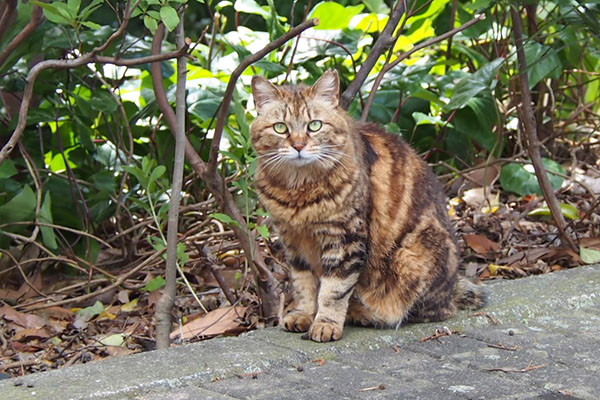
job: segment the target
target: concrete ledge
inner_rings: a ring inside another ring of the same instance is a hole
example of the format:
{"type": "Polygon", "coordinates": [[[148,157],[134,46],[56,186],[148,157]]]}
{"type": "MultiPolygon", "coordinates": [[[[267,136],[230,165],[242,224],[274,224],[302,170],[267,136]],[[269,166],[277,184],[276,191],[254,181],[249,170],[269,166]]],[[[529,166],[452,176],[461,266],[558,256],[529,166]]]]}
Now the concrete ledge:
{"type": "Polygon", "coordinates": [[[600,381],[582,372],[583,368],[591,374],[600,375],[600,359],[597,352],[600,342],[600,266],[590,266],[512,281],[502,281],[489,285],[489,304],[483,311],[492,315],[501,323],[495,327],[486,316],[471,317],[469,312],[462,312],[453,319],[440,324],[419,324],[403,326],[398,331],[347,327],[342,341],[322,344],[301,340],[300,335],[287,333],[277,328],[250,332],[236,338],[222,338],[168,349],[101,361],[0,382],[0,398],[9,400],[32,399],[107,399],[136,398],[160,399],[225,398],[315,398],[321,393],[316,381],[329,377],[348,395],[337,397],[328,392],[330,398],[362,398],[370,394],[408,396],[414,398],[430,398],[439,388],[439,396],[462,398],[468,397],[501,398],[498,392],[486,392],[486,382],[496,387],[503,382],[506,398],[538,398],[547,394],[567,396],[546,398],[592,398],[600,392],[600,381]],[[498,360],[505,362],[520,361],[524,367],[533,362],[547,365],[531,374],[522,373],[493,375],[485,368],[498,360]],[[419,342],[421,338],[430,336],[442,324],[465,335],[443,338],[441,348],[436,341],[419,342]],[[351,386],[357,382],[378,382],[377,377],[388,383],[386,390],[361,392],[351,386]],[[513,353],[486,345],[509,341],[523,350],[513,353]],[[452,378],[480,379],[472,385],[452,385],[452,378]],[[408,376],[420,384],[406,385],[400,382],[408,376]],[[328,360],[324,367],[310,361],[317,358],[328,360]],[[391,366],[380,366],[377,360],[389,359],[391,366]],[[538,377],[544,386],[528,379],[530,375],[538,377]],[[402,358],[394,355],[393,347],[404,352],[402,358]],[[260,373],[260,379],[238,378],[260,373]],[[577,383],[576,387],[568,386],[568,378],[577,383]],[[443,388],[437,387],[444,379],[449,380],[443,388]],[[315,378],[307,379],[314,368],[315,378]],[[452,374],[444,374],[444,364],[452,374]],[[552,384],[569,389],[553,388],[552,384]],[[239,392],[234,389],[243,382],[239,392]],[[406,365],[406,358],[413,360],[406,365]]]}

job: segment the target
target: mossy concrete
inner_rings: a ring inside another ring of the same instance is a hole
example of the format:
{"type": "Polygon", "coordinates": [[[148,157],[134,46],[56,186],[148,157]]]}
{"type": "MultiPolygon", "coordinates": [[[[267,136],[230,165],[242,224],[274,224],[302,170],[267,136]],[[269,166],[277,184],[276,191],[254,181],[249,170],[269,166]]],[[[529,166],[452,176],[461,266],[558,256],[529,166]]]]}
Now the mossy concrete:
{"type": "Polygon", "coordinates": [[[443,323],[406,325],[397,330],[379,330],[347,326],[342,341],[322,344],[300,339],[302,335],[286,333],[277,328],[251,332],[236,338],[225,338],[96,362],[0,382],[0,399],[307,399],[402,398],[425,399],[598,399],[600,393],[600,266],[590,266],[512,281],[501,281],[488,285],[489,301],[483,313],[461,312],[454,318],[443,323]],[[437,330],[458,332],[449,336],[423,341],[437,330]],[[490,316],[499,324],[494,325],[490,316]]]}

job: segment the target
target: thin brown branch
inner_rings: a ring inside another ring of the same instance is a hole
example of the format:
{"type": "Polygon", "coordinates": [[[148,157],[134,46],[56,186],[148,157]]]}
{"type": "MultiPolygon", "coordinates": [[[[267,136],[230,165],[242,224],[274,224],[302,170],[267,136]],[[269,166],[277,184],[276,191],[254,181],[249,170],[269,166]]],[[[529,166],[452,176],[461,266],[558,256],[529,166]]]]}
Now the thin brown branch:
{"type": "MultiPolygon", "coordinates": [[[[268,318],[276,318],[276,301],[272,299],[276,296],[275,290],[277,283],[271,272],[265,264],[261,253],[257,249],[254,237],[250,237],[245,219],[236,204],[231,194],[227,189],[222,177],[215,169],[211,174],[207,165],[196,152],[186,137],[185,146],[185,156],[190,165],[205,183],[208,189],[222,207],[224,212],[236,221],[239,225],[233,225],[232,228],[251,266],[256,268],[256,276],[262,301],[263,315],[268,318]]],[[[173,135],[176,127],[175,113],[168,102],[162,80],[162,72],[158,63],[152,63],[150,67],[156,101],[173,135]]],[[[151,54],[159,54],[164,33],[164,27],[161,23],[155,33],[153,40],[151,54]]]]}
{"type": "Polygon", "coordinates": [[[381,34],[373,46],[367,58],[361,65],[360,69],[351,83],[341,95],[340,102],[342,108],[347,109],[354,98],[360,89],[381,55],[392,46],[395,41],[394,32],[406,10],[404,1],[400,0],[392,11],[389,19],[381,34]]]}
{"type": "Polygon", "coordinates": [[[2,40],[4,34],[12,22],[16,9],[17,4],[17,0],[6,0],[0,4],[0,11],[2,15],[0,19],[0,40],[2,40]]]}
{"type": "MultiPolygon", "coordinates": [[[[177,263],[178,225],[179,219],[181,192],[185,159],[185,149],[186,83],[187,70],[186,59],[182,54],[177,60],[176,109],[175,149],[171,196],[169,204],[167,235],[167,257],[165,267],[165,277],[166,283],[161,296],[156,306],[156,344],[158,349],[168,348],[170,343],[169,337],[171,329],[171,313],[174,305],[176,293],[177,263]]],[[[179,14],[180,21],[176,29],[176,42],[178,47],[185,46],[183,9],[180,9],[179,14]]]]}
{"type": "MultiPolygon", "coordinates": [[[[32,34],[35,30],[42,22],[44,18],[41,7],[34,5],[32,9],[32,14],[31,19],[28,24],[24,27],[22,31],[13,38],[3,50],[0,54],[0,67],[17,47],[32,34]]],[[[2,25],[0,26],[4,26],[4,18],[2,18],[2,25]]]]}
{"type": "Polygon", "coordinates": [[[24,92],[19,111],[19,117],[17,125],[6,145],[0,151],[0,164],[4,161],[14,148],[24,131],[26,126],[29,107],[32,99],[35,82],[40,73],[49,68],[64,69],[75,68],[89,63],[94,62],[96,55],[107,48],[112,42],[124,32],[128,24],[131,15],[141,0],[136,0],[134,6],[129,7],[130,1],[128,0],[125,6],[125,10],[129,10],[124,16],[123,21],[119,29],[112,34],[103,45],[96,47],[89,53],[75,59],[67,60],[51,60],[43,61],[35,65],[29,72],[26,79],[27,83],[24,92]]]}
{"type": "Polygon", "coordinates": [[[422,49],[430,46],[434,44],[445,40],[466,29],[485,18],[485,15],[481,14],[472,19],[464,24],[445,33],[425,41],[417,45],[405,53],[402,54],[392,62],[385,64],[377,76],[362,114],[361,120],[365,122],[373,102],[377,90],[385,74],[401,62],[416,52],[422,49]]]}
{"type": "Polygon", "coordinates": [[[153,261],[161,256],[164,250],[155,252],[135,267],[129,270],[125,273],[119,276],[112,284],[94,292],[88,293],[87,294],[72,298],[68,298],[63,300],[41,304],[29,306],[26,311],[33,311],[50,307],[81,302],[108,292],[122,285],[125,280],[141,270],[153,261]]]}
{"type": "Polygon", "coordinates": [[[519,12],[515,6],[511,6],[510,9],[513,25],[513,30],[517,52],[517,56],[519,68],[519,79],[521,94],[521,104],[519,116],[521,126],[524,131],[527,138],[527,149],[535,171],[543,196],[545,199],[562,238],[569,246],[573,251],[578,252],[578,247],[566,230],[566,223],[562,213],[555,193],[552,187],[541,160],[540,147],[540,142],[537,133],[536,123],[534,113],[532,108],[527,71],[527,64],[523,44],[523,31],[521,18],[519,12]]]}
{"type": "Polygon", "coordinates": [[[262,49],[245,58],[232,73],[228,82],[219,111],[215,127],[215,129],[210,151],[210,157],[208,165],[209,173],[212,175],[216,173],[219,147],[221,136],[229,113],[230,105],[237,80],[248,66],[261,59],[269,53],[284,44],[289,40],[299,35],[308,28],[318,25],[319,21],[316,17],[306,21],[291,29],[283,35],[266,46],[262,49]]]}
{"type": "Polygon", "coordinates": [[[198,250],[208,259],[210,269],[217,282],[221,288],[225,296],[232,306],[237,302],[231,291],[225,282],[222,276],[217,269],[216,266],[220,264],[219,260],[211,253],[207,246],[205,246],[198,250]]]}

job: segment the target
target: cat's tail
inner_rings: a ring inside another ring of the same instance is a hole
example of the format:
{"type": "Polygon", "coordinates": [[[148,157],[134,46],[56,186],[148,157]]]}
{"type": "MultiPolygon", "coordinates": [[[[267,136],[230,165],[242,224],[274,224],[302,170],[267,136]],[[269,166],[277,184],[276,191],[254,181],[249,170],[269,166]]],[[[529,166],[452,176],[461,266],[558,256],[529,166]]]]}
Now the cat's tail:
{"type": "Polygon", "coordinates": [[[486,305],[487,301],[487,296],[483,285],[476,284],[464,277],[459,277],[454,290],[454,302],[459,309],[463,309],[476,310],[486,305]]]}

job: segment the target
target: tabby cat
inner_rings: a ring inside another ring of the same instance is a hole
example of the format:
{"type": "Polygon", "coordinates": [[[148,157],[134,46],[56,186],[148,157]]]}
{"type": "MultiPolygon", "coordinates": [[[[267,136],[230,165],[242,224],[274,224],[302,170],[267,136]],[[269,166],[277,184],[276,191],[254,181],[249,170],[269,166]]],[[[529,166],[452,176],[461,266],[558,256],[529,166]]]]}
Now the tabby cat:
{"type": "Polygon", "coordinates": [[[429,167],[405,142],[374,124],[358,123],[351,119],[339,105],[339,80],[336,71],[326,71],[313,86],[276,86],[256,75],[252,81],[252,91],[258,115],[251,125],[251,141],[259,157],[254,181],[260,198],[272,216],[275,229],[286,247],[295,305],[283,318],[283,326],[288,331],[307,332],[307,337],[319,343],[341,339],[345,322],[381,327],[399,327],[403,321],[441,321],[453,316],[457,308],[478,308],[484,301],[480,287],[458,276],[459,251],[448,220],[442,189],[429,167]]]}

